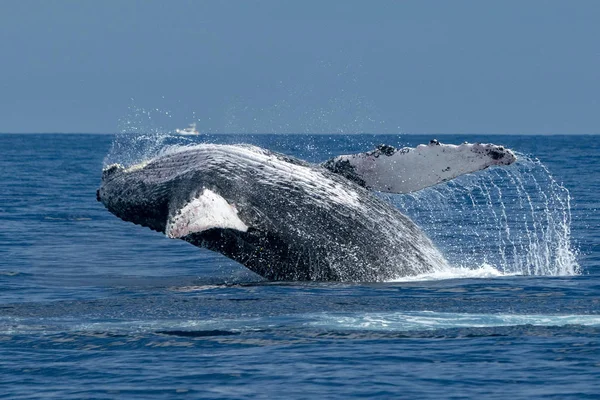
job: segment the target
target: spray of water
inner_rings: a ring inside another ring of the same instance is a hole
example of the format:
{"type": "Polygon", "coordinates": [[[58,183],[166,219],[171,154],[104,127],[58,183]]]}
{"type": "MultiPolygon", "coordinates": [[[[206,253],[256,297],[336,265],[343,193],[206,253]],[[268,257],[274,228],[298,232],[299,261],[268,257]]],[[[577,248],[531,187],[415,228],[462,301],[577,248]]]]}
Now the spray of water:
{"type": "MultiPolygon", "coordinates": [[[[576,249],[571,245],[570,234],[571,215],[570,206],[571,199],[568,190],[555,180],[544,165],[538,160],[519,154],[519,162],[508,168],[489,169],[480,173],[463,176],[450,182],[407,195],[393,195],[388,199],[418,223],[442,251],[453,267],[452,271],[438,271],[432,276],[412,277],[416,279],[445,279],[455,277],[491,277],[501,275],[537,275],[556,276],[575,275],[580,273],[576,249]]],[[[118,121],[120,132],[114,139],[112,147],[104,161],[105,165],[119,163],[125,166],[131,166],[159,155],[173,146],[189,145],[198,142],[185,137],[173,135],[172,130],[166,128],[171,122],[171,112],[156,108],[144,109],[131,104],[127,115],[118,121]]]]}
{"type": "Polygon", "coordinates": [[[403,196],[393,196],[390,200],[422,227],[444,253],[459,275],[463,271],[476,269],[489,276],[491,266],[501,274],[560,276],[580,274],[580,268],[577,262],[577,252],[571,244],[570,231],[571,216],[570,205],[571,200],[568,190],[554,179],[545,166],[538,160],[519,155],[520,161],[509,168],[499,168],[461,177],[448,183],[403,196]]]}
{"type": "Polygon", "coordinates": [[[173,145],[187,145],[192,141],[188,138],[174,135],[172,130],[165,127],[172,124],[172,111],[156,108],[148,109],[140,107],[132,103],[129,107],[126,115],[118,120],[119,133],[115,136],[110,150],[104,160],[104,166],[117,163],[127,167],[152,158],[160,154],[164,148],[173,145]]]}

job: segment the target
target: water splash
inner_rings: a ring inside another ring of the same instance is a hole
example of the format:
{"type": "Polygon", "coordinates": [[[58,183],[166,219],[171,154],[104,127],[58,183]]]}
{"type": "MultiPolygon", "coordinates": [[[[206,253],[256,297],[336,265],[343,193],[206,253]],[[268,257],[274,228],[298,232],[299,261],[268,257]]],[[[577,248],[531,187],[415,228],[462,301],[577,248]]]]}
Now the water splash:
{"type": "Polygon", "coordinates": [[[496,278],[506,276],[517,275],[516,273],[504,272],[500,271],[492,265],[485,263],[476,268],[448,266],[427,273],[410,276],[406,276],[390,280],[389,282],[409,282],[430,281],[454,279],[485,279],[496,278]]]}
{"type": "Polygon", "coordinates": [[[393,196],[390,200],[418,223],[443,252],[453,266],[464,272],[465,268],[469,269],[493,266],[500,274],[539,275],[554,276],[575,275],[580,273],[580,267],[577,262],[577,250],[572,246],[570,234],[571,215],[569,191],[555,180],[544,165],[538,160],[519,154],[519,162],[509,168],[494,168],[481,173],[463,176],[450,182],[407,195],[393,196]]]}
{"type": "MultiPolygon", "coordinates": [[[[406,195],[392,195],[387,198],[417,222],[442,251],[452,266],[452,270],[444,269],[436,272],[434,276],[419,276],[418,279],[446,279],[454,277],[486,277],[508,275],[535,275],[556,276],[575,275],[581,272],[577,259],[577,250],[571,245],[571,198],[568,190],[556,181],[540,161],[520,154],[518,163],[508,168],[493,168],[479,173],[462,176],[447,183],[406,195]]],[[[132,105],[127,116],[119,121],[120,133],[116,136],[111,149],[105,160],[105,165],[116,163],[130,166],[157,156],[174,147],[197,144],[199,140],[175,135],[167,128],[172,113],[157,108],[145,109],[132,105]]],[[[305,158],[310,151],[299,152],[286,136],[279,150],[305,158]]],[[[233,142],[254,142],[253,136],[227,138],[233,142]]],[[[310,135],[302,145],[313,143],[315,137],[310,135]]],[[[201,142],[212,142],[216,139],[203,136],[201,142]]]]}
{"type": "Polygon", "coordinates": [[[159,155],[164,148],[169,146],[190,144],[192,140],[186,137],[174,135],[173,130],[165,127],[172,124],[171,120],[173,115],[171,111],[157,108],[142,108],[132,103],[128,109],[128,113],[118,121],[119,132],[114,139],[110,150],[104,160],[104,166],[116,163],[122,164],[126,167],[139,163],[159,155]]]}

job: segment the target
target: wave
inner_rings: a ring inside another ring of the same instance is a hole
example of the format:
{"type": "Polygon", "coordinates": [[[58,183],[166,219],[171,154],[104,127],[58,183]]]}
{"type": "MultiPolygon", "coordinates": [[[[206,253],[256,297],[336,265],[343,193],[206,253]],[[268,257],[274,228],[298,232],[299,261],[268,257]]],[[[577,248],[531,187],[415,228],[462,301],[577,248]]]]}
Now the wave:
{"type": "Polygon", "coordinates": [[[311,326],[340,330],[375,330],[398,331],[433,330],[457,328],[475,328],[516,326],[527,325],[551,327],[557,327],[569,325],[600,326],[600,315],[530,315],[508,314],[485,314],[451,313],[423,311],[419,312],[390,312],[334,315],[324,314],[307,323],[311,326]]]}
{"type": "Polygon", "coordinates": [[[300,331],[304,330],[343,331],[378,331],[397,332],[426,331],[461,328],[486,328],[528,326],[551,327],[577,326],[600,327],[600,315],[495,314],[454,313],[427,311],[409,311],[403,312],[316,313],[236,319],[170,320],[104,321],[76,322],[72,320],[45,320],[43,326],[27,319],[13,318],[0,320],[0,334],[5,335],[29,334],[38,335],[49,335],[68,332],[77,334],[110,335],[170,334],[181,336],[204,336],[235,335],[245,333],[285,330],[300,331]]]}

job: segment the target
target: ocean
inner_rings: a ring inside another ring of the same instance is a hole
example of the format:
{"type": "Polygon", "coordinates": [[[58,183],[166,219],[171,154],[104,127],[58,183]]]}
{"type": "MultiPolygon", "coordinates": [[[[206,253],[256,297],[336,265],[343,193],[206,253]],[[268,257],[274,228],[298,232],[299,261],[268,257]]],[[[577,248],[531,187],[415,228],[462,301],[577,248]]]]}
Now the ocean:
{"type": "Polygon", "coordinates": [[[429,142],[431,135],[218,135],[183,138],[149,135],[0,134],[0,398],[124,399],[193,398],[221,399],[256,398],[359,398],[596,399],[600,394],[600,143],[597,136],[541,136],[441,135],[436,138],[445,143],[488,142],[504,145],[518,152],[519,162],[506,168],[493,168],[409,195],[380,195],[397,206],[423,228],[453,266],[444,272],[377,283],[308,282],[266,282],[240,265],[219,255],[118,219],[95,200],[103,165],[114,162],[132,164],[158,152],[162,146],[197,142],[250,143],[319,163],[337,154],[366,151],[381,143],[407,147],[429,142]]]}

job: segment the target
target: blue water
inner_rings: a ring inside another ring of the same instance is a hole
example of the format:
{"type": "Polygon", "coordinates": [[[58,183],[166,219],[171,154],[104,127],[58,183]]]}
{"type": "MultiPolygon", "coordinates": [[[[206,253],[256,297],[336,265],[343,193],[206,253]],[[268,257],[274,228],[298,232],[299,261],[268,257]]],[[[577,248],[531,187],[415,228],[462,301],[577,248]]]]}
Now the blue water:
{"type": "MultiPolygon", "coordinates": [[[[505,170],[492,169],[413,195],[385,196],[420,224],[456,268],[442,275],[388,283],[269,283],[219,255],[117,219],[94,199],[104,160],[131,163],[148,151],[147,143],[127,144],[108,135],[0,135],[0,398],[321,398],[576,398],[598,398],[600,382],[600,143],[596,136],[440,136],[442,142],[482,141],[503,144],[521,153],[520,163],[505,170]]],[[[214,142],[249,142],[318,162],[340,153],[364,151],[379,143],[412,146],[429,141],[429,136],[375,136],[239,135],[202,138],[214,142]]]]}

